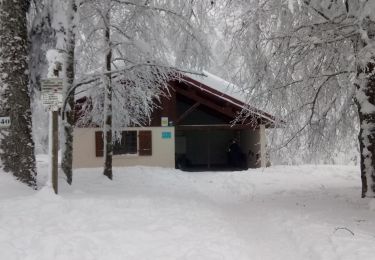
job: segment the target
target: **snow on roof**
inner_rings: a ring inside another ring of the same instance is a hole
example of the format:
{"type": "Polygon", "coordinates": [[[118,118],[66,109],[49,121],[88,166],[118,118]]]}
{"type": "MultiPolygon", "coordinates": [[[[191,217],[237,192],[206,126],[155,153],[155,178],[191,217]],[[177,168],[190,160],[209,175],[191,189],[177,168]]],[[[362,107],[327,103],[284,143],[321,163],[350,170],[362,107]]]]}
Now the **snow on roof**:
{"type": "Polygon", "coordinates": [[[198,82],[214,89],[222,93],[232,97],[244,103],[245,103],[246,99],[246,95],[243,90],[239,87],[223,79],[204,70],[203,69],[202,74],[205,76],[194,74],[189,74],[188,77],[198,82]]]}
{"type": "Polygon", "coordinates": [[[219,95],[212,93],[214,95],[219,96],[223,99],[227,100],[227,101],[243,108],[250,112],[268,120],[274,123],[275,119],[270,115],[265,112],[255,108],[249,107],[251,106],[246,106],[246,93],[239,87],[234,84],[227,81],[223,79],[204,70],[201,73],[204,75],[191,74],[185,75],[188,77],[199,83],[204,85],[217,91],[224,95],[219,95]],[[230,99],[224,96],[230,96],[230,99]]]}
{"type": "MultiPolygon", "coordinates": [[[[189,84],[193,85],[203,91],[209,92],[213,95],[219,97],[223,100],[225,100],[237,106],[247,110],[252,113],[269,121],[275,123],[275,118],[271,115],[265,112],[253,107],[246,105],[247,101],[246,100],[247,93],[242,89],[240,87],[202,69],[201,75],[190,73],[185,73],[185,76],[202,85],[209,87],[212,91],[206,88],[203,89],[201,86],[197,85],[190,81],[189,80],[189,84]]],[[[90,87],[86,87],[80,91],[76,92],[75,95],[76,100],[87,96],[87,92],[90,87]]]]}

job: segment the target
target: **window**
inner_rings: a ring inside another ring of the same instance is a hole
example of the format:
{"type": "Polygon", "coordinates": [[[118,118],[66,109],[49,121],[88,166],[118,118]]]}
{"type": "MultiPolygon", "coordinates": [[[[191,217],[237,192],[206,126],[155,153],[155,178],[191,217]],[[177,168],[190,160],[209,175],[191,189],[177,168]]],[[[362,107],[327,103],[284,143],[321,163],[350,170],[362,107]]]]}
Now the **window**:
{"type": "Polygon", "coordinates": [[[114,142],[113,149],[113,154],[115,155],[128,154],[137,154],[137,131],[123,131],[121,140],[117,140],[114,142]]]}
{"type": "MultiPolygon", "coordinates": [[[[123,131],[121,140],[114,142],[113,147],[113,155],[132,154],[137,154],[137,152],[139,156],[152,156],[152,132],[149,130],[142,130],[138,131],[123,131]],[[138,139],[139,141],[139,148],[138,145],[138,139]]],[[[101,131],[95,131],[95,143],[96,157],[103,157],[104,153],[104,149],[103,132],[101,131]]]]}

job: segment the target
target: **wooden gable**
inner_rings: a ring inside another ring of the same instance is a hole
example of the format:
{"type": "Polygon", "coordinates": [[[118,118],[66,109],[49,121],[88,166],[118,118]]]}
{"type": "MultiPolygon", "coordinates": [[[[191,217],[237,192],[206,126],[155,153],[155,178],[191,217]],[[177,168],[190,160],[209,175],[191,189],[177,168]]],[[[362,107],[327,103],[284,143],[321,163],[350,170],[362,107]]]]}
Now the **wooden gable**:
{"type": "MultiPolygon", "coordinates": [[[[167,117],[171,126],[206,125],[223,125],[224,127],[239,128],[249,128],[253,129],[264,123],[267,127],[275,127],[275,118],[272,116],[258,109],[250,107],[242,102],[230,96],[186,76],[184,76],[178,81],[176,80],[169,82],[169,89],[165,91],[165,95],[161,96],[160,100],[156,101],[157,108],[152,112],[150,126],[161,126],[161,117],[167,117]],[[198,111],[205,113],[217,118],[217,122],[209,121],[207,123],[203,122],[194,123],[186,119],[191,119],[192,115],[197,114],[198,111]],[[241,120],[240,124],[232,125],[234,120],[238,117],[243,109],[248,109],[250,115],[247,119],[241,120]],[[185,107],[181,110],[180,103],[185,103],[185,107]]],[[[89,100],[85,97],[76,101],[76,119],[81,116],[84,105],[90,108],[89,100]]],[[[94,126],[89,123],[86,125],[78,125],[81,127],[94,126]]]]}
{"type": "MultiPolygon", "coordinates": [[[[180,81],[176,81],[170,82],[169,92],[169,96],[163,97],[158,104],[159,108],[152,114],[152,126],[161,126],[161,117],[167,117],[172,124],[176,126],[185,125],[184,120],[189,117],[197,111],[201,111],[209,113],[223,120],[220,124],[225,125],[231,125],[234,120],[238,117],[243,109],[247,107],[247,105],[236,99],[228,95],[222,93],[205,85],[187,77],[185,77],[180,81]],[[182,112],[179,108],[179,102],[184,102],[188,104],[182,112]]],[[[257,128],[260,124],[264,124],[268,127],[273,127],[274,125],[272,116],[262,111],[252,108],[251,108],[255,116],[250,115],[247,119],[241,121],[241,125],[236,128],[257,128]]],[[[207,124],[217,125],[218,123],[207,122],[207,124]]],[[[203,125],[200,121],[197,125],[203,125]]],[[[190,122],[189,124],[194,124],[190,122]]]]}

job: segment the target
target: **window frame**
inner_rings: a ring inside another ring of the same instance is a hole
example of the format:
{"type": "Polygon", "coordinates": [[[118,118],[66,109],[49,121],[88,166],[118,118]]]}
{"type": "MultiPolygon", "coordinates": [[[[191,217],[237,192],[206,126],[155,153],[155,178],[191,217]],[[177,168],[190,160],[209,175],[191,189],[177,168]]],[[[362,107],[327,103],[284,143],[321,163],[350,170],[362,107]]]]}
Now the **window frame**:
{"type": "Polygon", "coordinates": [[[125,130],[121,131],[121,135],[122,135],[120,140],[114,140],[113,145],[113,155],[116,156],[138,155],[139,146],[138,135],[138,131],[136,130],[125,130]],[[128,143],[130,140],[130,144],[128,143]]]}
{"type": "MultiPolygon", "coordinates": [[[[124,132],[134,132],[133,141],[133,146],[135,142],[136,147],[132,151],[131,153],[127,152],[115,152],[115,143],[113,143],[113,157],[130,156],[141,156],[139,157],[148,156],[153,156],[153,130],[138,130],[128,129],[121,131],[121,135],[124,132]]],[[[104,136],[103,131],[95,131],[95,157],[104,157],[104,142],[103,138],[104,136]]],[[[126,136],[125,138],[124,140],[126,140],[126,136]]]]}

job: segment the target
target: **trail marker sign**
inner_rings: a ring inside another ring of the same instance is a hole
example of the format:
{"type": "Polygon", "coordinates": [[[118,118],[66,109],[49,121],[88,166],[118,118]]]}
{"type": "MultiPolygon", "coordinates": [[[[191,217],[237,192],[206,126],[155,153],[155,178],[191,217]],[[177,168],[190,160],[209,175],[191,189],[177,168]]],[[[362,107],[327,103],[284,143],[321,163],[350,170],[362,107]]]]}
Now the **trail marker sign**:
{"type": "Polygon", "coordinates": [[[0,128],[6,128],[10,126],[11,125],[11,121],[9,116],[5,117],[0,117],[0,128]]]}
{"type": "Polygon", "coordinates": [[[42,103],[50,109],[48,110],[57,110],[62,107],[63,101],[62,94],[63,84],[63,80],[60,78],[50,78],[46,79],[41,80],[41,93],[42,103]]]}
{"type": "Polygon", "coordinates": [[[50,78],[46,79],[41,79],[41,97],[43,105],[47,107],[50,112],[51,116],[50,125],[51,123],[50,131],[49,133],[51,142],[49,143],[50,149],[50,171],[53,189],[56,194],[58,193],[58,109],[62,107],[63,101],[62,94],[63,84],[63,80],[60,78],[50,78]]]}

